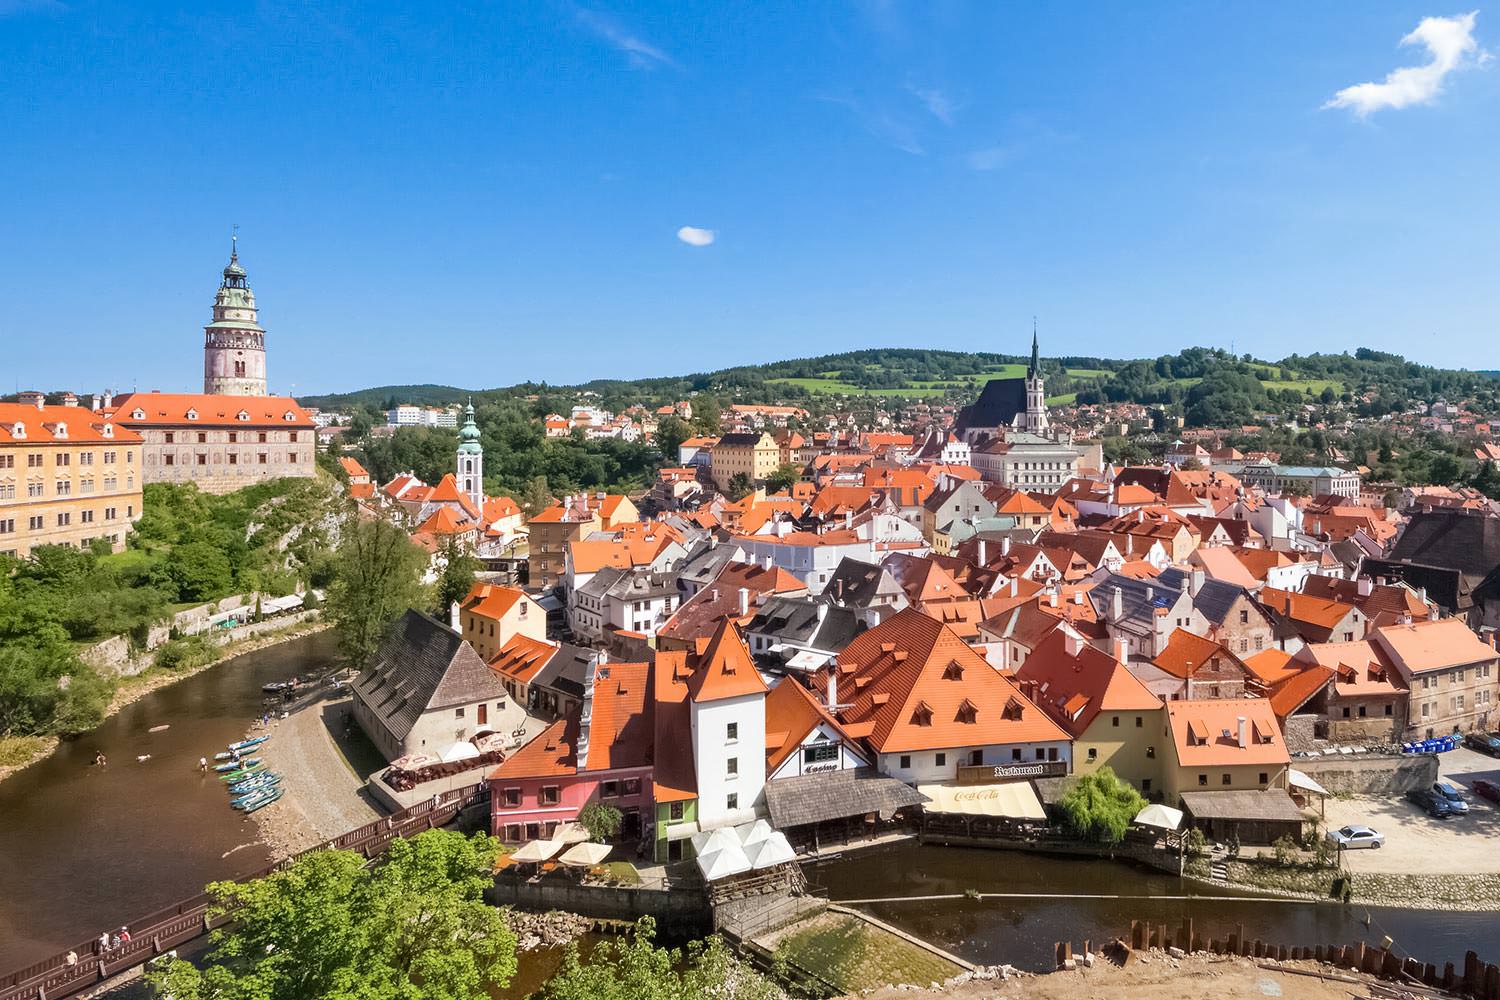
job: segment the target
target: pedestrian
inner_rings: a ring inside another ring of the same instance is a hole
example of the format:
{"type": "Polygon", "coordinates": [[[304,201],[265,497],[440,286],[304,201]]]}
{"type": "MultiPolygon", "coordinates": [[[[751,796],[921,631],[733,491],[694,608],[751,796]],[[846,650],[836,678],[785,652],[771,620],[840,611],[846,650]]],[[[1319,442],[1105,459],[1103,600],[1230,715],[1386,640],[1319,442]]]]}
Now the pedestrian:
{"type": "Polygon", "coordinates": [[[128,927],[122,925],[120,932],[121,943],[128,943],[131,939],[128,927]]]}
{"type": "Polygon", "coordinates": [[[101,956],[108,951],[110,946],[109,934],[102,931],[97,943],[98,952],[101,956]]]}
{"type": "Polygon", "coordinates": [[[70,949],[65,956],[65,963],[70,967],[76,966],[78,961],[78,956],[76,952],[70,949]]]}
{"type": "Polygon", "coordinates": [[[109,941],[109,949],[112,951],[117,950],[121,944],[121,940],[119,934],[112,934],[109,941]]]}
{"type": "Polygon", "coordinates": [[[206,756],[200,756],[200,762],[199,760],[200,771],[206,773],[208,769],[208,762],[206,756]]]}

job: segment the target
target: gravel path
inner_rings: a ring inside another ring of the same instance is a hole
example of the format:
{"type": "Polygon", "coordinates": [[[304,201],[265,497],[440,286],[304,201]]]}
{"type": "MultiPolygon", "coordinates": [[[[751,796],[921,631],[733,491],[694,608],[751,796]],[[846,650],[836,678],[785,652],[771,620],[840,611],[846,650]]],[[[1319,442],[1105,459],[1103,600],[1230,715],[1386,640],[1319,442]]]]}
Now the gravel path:
{"type": "Polygon", "coordinates": [[[341,731],[343,715],[352,701],[348,697],[314,703],[295,711],[288,719],[272,722],[272,737],[262,755],[269,769],[282,773],[284,793],[279,801],[252,814],[264,842],[278,855],[294,853],[332,839],[384,815],[364,789],[364,779],[355,772],[335,742],[331,731],[341,731]]]}

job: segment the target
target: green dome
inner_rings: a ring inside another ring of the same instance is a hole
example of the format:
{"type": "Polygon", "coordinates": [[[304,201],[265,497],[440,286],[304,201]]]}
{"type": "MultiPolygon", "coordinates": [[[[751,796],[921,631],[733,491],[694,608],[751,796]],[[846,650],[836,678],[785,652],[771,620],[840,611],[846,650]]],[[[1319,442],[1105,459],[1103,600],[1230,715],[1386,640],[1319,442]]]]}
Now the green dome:
{"type": "Polygon", "coordinates": [[[474,420],[474,408],[471,400],[464,409],[465,421],[459,432],[461,443],[458,450],[462,452],[481,452],[482,448],[480,444],[480,431],[474,420]]]}

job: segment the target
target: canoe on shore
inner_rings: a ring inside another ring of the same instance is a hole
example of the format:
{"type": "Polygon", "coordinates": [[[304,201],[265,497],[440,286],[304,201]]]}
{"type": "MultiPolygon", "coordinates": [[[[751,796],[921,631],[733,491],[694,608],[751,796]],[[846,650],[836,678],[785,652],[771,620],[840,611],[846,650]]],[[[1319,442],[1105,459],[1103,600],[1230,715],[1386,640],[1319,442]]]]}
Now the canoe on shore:
{"type": "Polygon", "coordinates": [[[230,785],[228,791],[233,795],[242,795],[263,788],[272,787],[279,784],[282,777],[277,773],[261,771],[240,782],[230,785]]]}
{"type": "Polygon", "coordinates": [[[282,794],[282,790],[278,788],[267,796],[262,797],[251,803],[245,806],[243,811],[247,814],[252,813],[257,810],[278,800],[282,794]]]}
{"type": "Polygon", "coordinates": [[[220,780],[227,782],[234,782],[242,780],[251,776],[261,769],[264,765],[258,761],[252,765],[249,765],[239,770],[220,775],[220,780]]]}
{"type": "Polygon", "coordinates": [[[230,752],[241,751],[261,744],[268,741],[272,737],[268,734],[242,740],[240,742],[229,744],[228,749],[230,752]]]}
{"type": "Polygon", "coordinates": [[[230,761],[219,765],[215,765],[214,770],[221,773],[227,772],[250,767],[260,762],[261,758],[252,757],[234,761],[230,761]]]}

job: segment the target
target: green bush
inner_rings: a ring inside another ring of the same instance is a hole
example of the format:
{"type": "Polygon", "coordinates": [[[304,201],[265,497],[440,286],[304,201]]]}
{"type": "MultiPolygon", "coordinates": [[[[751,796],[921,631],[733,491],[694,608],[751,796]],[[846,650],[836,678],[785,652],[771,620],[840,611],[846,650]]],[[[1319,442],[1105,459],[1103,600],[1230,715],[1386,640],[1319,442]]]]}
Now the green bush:
{"type": "Polygon", "coordinates": [[[154,661],[155,666],[167,670],[175,671],[192,669],[210,662],[215,659],[218,653],[218,647],[204,633],[171,640],[157,650],[154,661]]]}

